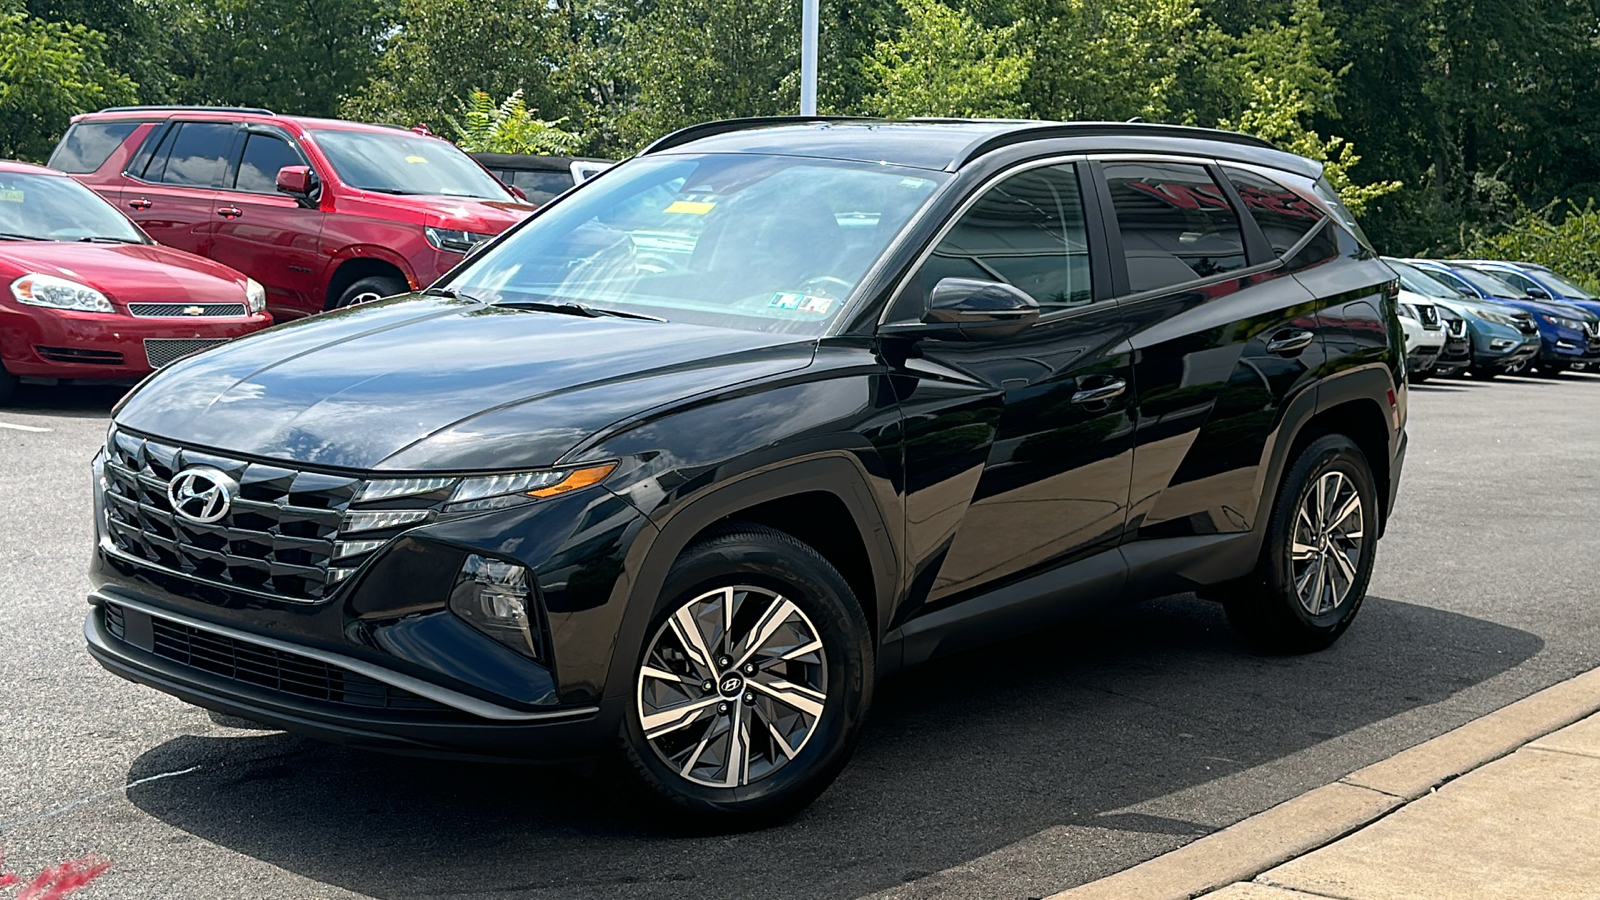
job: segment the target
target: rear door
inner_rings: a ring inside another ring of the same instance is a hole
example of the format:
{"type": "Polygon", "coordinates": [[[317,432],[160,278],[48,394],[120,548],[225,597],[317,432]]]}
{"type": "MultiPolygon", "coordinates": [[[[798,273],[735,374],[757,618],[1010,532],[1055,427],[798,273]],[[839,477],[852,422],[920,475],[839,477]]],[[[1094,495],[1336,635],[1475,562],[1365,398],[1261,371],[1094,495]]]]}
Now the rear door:
{"type": "MultiPolygon", "coordinates": [[[[1250,171],[1225,171],[1206,160],[1162,158],[1108,158],[1097,164],[1114,231],[1123,253],[1112,265],[1123,312],[1132,330],[1138,406],[1129,526],[1134,538],[1123,547],[1134,578],[1146,561],[1170,562],[1174,546],[1151,541],[1199,538],[1249,531],[1257,518],[1268,445],[1287,405],[1311,388],[1325,359],[1317,301],[1277,258],[1293,251],[1321,217],[1312,204],[1250,171]],[[1241,210],[1253,205],[1271,225],[1266,232],[1241,210]]],[[[1302,399],[1314,408],[1315,395],[1302,399]]]]}
{"type": "MultiPolygon", "coordinates": [[[[891,318],[916,318],[926,306],[928,293],[941,278],[956,277],[1005,282],[1026,291],[1040,303],[1042,317],[1026,333],[989,342],[921,341],[909,357],[889,360],[904,408],[909,556],[925,563],[905,617],[952,604],[1016,579],[1067,565],[1115,547],[1124,527],[1132,459],[1132,360],[1118,308],[1092,285],[1089,227],[1080,165],[1067,162],[1033,167],[1006,177],[972,201],[924,260],[896,302],[891,318]]],[[[1120,588],[1120,558],[1113,574],[1120,588]]]]}
{"type": "Polygon", "coordinates": [[[209,257],[220,220],[216,202],[218,190],[231,175],[231,161],[236,140],[242,135],[242,129],[234,123],[197,121],[173,121],[156,138],[155,150],[134,160],[138,171],[131,171],[121,197],[123,210],[159,243],[189,252],[209,257]]]}
{"type": "Polygon", "coordinates": [[[276,190],[276,172],[286,166],[311,165],[289,134],[280,129],[253,125],[244,130],[243,139],[237,143],[232,177],[216,195],[217,224],[211,258],[236,269],[263,284],[270,308],[279,319],[296,317],[323,310],[325,297],[321,296],[319,273],[325,259],[319,251],[324,214],[319,208],[309,208],[276,190]]]}

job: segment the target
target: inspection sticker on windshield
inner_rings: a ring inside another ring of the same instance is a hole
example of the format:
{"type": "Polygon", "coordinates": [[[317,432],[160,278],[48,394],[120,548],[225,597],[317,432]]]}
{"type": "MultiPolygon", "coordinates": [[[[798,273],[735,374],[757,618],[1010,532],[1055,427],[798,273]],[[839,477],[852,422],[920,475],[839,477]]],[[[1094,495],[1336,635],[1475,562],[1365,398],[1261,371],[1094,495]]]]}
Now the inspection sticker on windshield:
{"type": "Polygon", "coordinates": [[[409,155],[405,158],[408,163],[417,164],[428,164],[428,160],[425,157],[413,155],[409,155]]]}
{"type": "Polygon", "coordinates": [[[22,203],[25,199],[25,192],[21,190],[0,190],[0,202],[22,203]]]}
{"type": "Polygon", "coordinates": [[[715,206],[715,202],[704,202],[680,200],[674,202],[665,208],[664,212],[675,214],[704,215],[710,212],[715,206]]]}
{"type": "Polygon", "coordinates": [[[834,302],[834,298],[793,292],[780,291],[775,293],[769,301],[769,307],[823,315],[829,311],[834,302]]]}

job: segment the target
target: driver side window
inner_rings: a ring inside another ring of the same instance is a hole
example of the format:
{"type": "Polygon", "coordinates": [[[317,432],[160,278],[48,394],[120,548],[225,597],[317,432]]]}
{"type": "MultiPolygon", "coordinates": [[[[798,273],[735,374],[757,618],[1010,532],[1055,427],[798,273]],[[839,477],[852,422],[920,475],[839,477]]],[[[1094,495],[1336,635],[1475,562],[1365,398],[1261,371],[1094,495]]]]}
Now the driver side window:
{"type": "Polygon", "coordinates": [[[1092,300],[1084,211],[1075,166],[1066,164],[1031,169],[1008,178],[985,193],[945,235],[913,279],[901,302],[919,304],[915,311],[903,309],[907,318],[918,319],[934,286],[943,278],[955,277],[1007,283],[1027,293],[1039,303],[1042,313],[1089,304],[1092,300]]]}

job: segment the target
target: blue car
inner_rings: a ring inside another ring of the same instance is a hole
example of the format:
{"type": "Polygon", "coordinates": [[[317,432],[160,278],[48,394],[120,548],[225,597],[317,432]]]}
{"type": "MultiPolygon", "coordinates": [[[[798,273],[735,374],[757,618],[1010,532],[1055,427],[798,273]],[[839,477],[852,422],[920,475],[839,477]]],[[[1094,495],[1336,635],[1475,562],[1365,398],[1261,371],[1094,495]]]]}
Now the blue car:
{"type": "Polygon", "coordinates": [[[1435,277],[1451,275],[1455,280],[1446,282],[1457,289],[1465,288],[1478,298],[1523,310],[1531,314],[1539,332],[1541,346],[1532,364],[1544,374],[1556,374],[1578,365],[1586,367],[1600,362],[1600,316],[1585,309],[1552,300],[1535,300],[1523,290],[1469,265],[1428,260],[1409,260],[1435,277]]]}
{"type": "Polygon", "coordinates": [[[1541,342],[1538,328],[1531,313],[1483,299],[1471,291],[1470,286],[1452,273],[1424,269],[1407,261],[1385,257],[1384,261],[1398,274],[1403,289],[1428,297],[1438,307],[1464,320],[1470,349],[1469,371],[1476,377],[1489,378],[1505,373],[1522,371],[1539,351],[1541,342]]]}
{"type": "MultiPolygon", "coordinates": [[[[1495,260],[1460,260],[1459,263],[1487,273],[1515,288],[1520,288],[1534,300],[1553,301],[1581,308],[1600,316],[1600,298],[1542,265],[1530,263],[1517,263],[1495,260]]],[[[1583,363],[1577,363],[1572,368],[1584,368],[1583,363]]]]}

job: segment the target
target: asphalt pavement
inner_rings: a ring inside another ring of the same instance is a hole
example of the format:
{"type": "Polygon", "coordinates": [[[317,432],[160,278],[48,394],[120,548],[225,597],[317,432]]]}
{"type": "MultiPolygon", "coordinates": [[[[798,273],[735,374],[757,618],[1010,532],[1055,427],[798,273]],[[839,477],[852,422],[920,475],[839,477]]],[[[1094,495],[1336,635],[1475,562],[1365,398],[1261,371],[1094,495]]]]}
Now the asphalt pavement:
{"type": "Polygon", "coordinates": [[[1297,658],[1260,656],[1232,635],[1218,607],[1180,595],[940,661],[884,683],[855,761],[815,805],[787,825],[739,836],[682,837],[648,828],[596,778],[556,769],[445,762],[370,754],[285,735],[216,728],[201,711],[104,673],[81,649],[89,533],[87,464],[103,434],[114,391],[30,388],[0,417],[0,841],[8,868],[26,872],[91,852],[115,863],[82,897],[665,898],[1036,897],[1102,877],[1180,846],[1600,664],[1600,621],[1588,575],[1600,550],[1595,494],[1600,493],[1600,376],[1567,377],[1431,382],[1411,390],[1411,449],[1396,509],[1360,619],[1332,650],[1297,658]]]}

